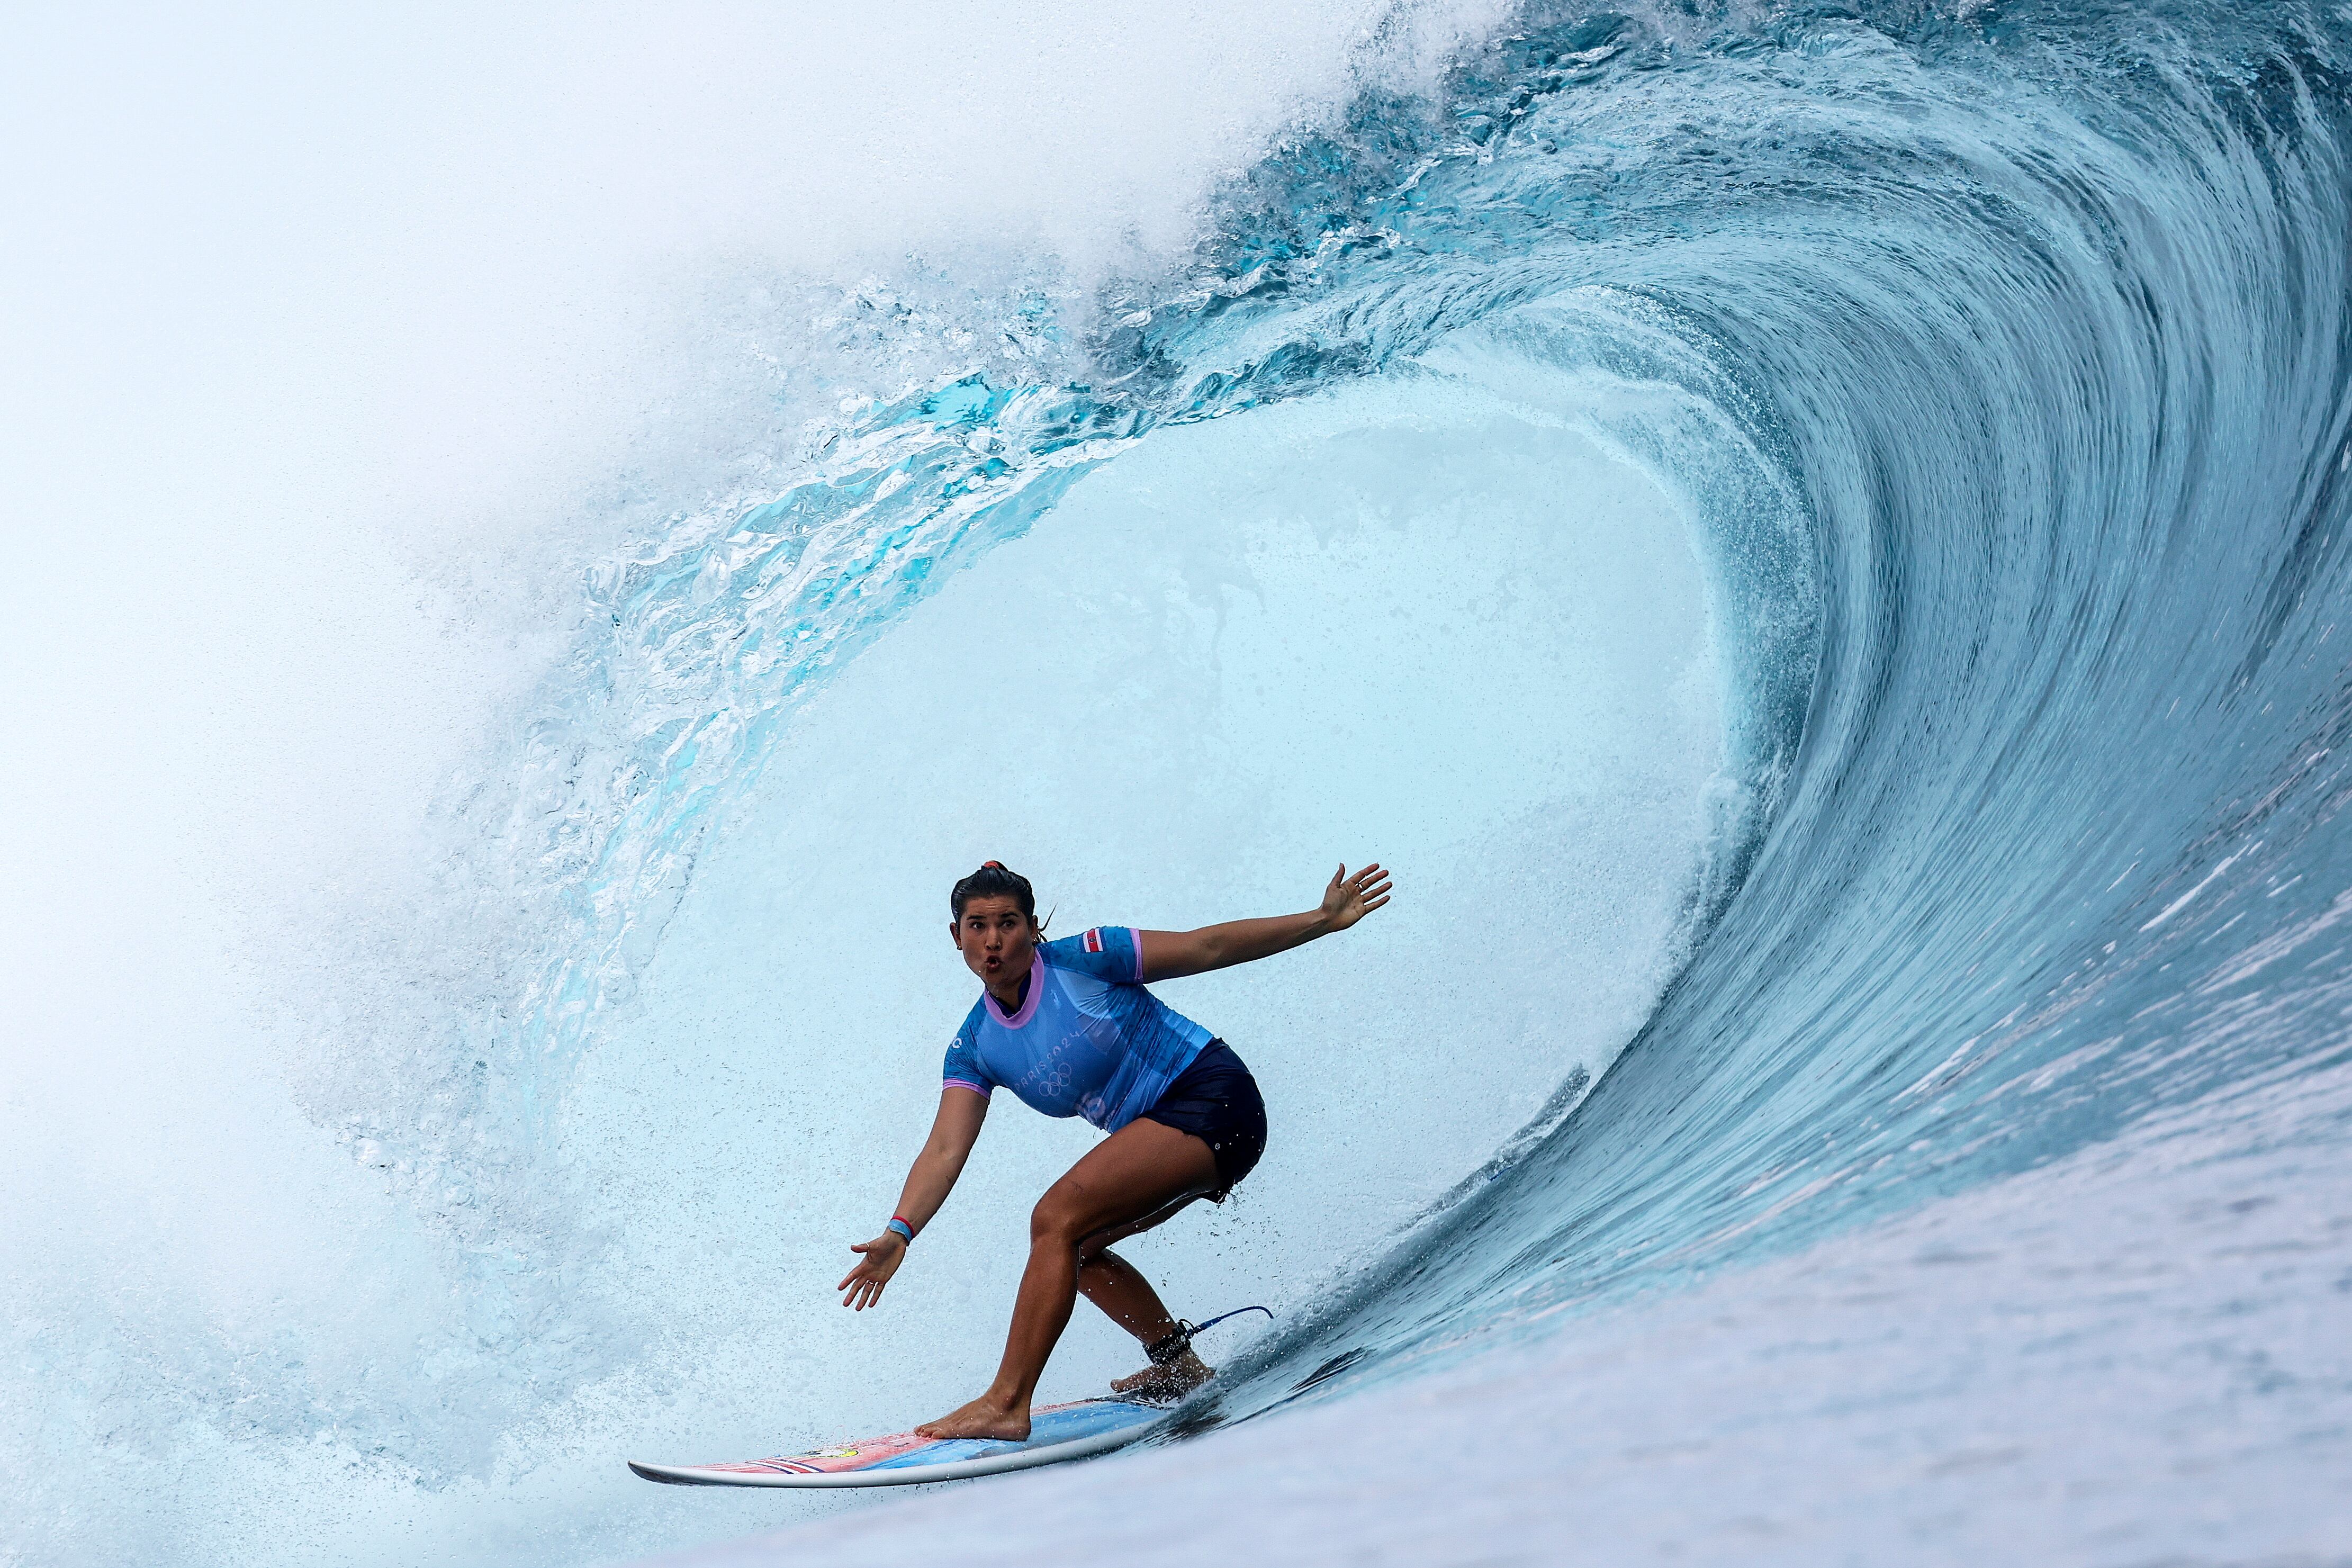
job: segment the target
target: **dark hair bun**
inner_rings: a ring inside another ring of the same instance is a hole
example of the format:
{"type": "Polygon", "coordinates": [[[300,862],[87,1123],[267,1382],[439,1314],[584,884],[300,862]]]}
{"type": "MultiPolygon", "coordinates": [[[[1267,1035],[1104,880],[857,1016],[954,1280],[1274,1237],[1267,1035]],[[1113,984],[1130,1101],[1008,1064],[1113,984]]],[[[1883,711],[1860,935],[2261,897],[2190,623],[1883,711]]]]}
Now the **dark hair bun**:
{"type": "Polygon", "coordinates": [[[1034,920],[1034,896],[1029,880],[994,860],[988,860],[977,870],[955,883],[950,895],[951,912],[960,921],[969,900],[977,897],[1011,897],[1024,915],[1034,920]]]}

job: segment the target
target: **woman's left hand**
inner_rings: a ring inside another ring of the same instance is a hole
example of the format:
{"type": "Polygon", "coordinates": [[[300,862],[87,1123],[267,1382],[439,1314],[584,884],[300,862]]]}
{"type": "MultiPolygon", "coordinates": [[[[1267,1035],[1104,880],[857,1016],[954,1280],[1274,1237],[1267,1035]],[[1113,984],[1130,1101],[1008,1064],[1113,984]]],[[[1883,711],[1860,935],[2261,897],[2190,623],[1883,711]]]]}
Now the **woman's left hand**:
{"type": "Polygon", "coordinates": [[[1383,868],[1376,863],[1366,867],[1350,877],[1342,863],[1324,892],[1320,912],[1329,931],[1345,930],[1388,901],[1391,883],[1383,868]]]}

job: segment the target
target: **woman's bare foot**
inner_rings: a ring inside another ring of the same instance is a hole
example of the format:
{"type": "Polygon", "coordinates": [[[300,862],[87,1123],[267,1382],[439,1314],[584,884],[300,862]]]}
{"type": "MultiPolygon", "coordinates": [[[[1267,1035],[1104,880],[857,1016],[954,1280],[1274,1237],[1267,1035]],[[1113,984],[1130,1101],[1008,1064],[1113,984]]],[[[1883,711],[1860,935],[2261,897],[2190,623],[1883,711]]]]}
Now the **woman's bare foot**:
{"type": "Polygon", "coordinates": [[[1031,1419],[1025,1400],[1016,1407],[984,1394],[944,1416],[916,1427],[917,1434],[929,1438],[985,1438],[1022,1441],[1030,1436],[1031,1419]]]}
{"type": "Polygon", "coordinates": [[[1114,1393],[1150,1402],[1173,1402],[1186,1395],[1214,1376],[1214,1370],[1204,1363],[1189,1347],[1177,1359],[1164,1365],[1155,1364],[1135,1373],[1115,1380],[1110,1386],[1114,1393]]]}

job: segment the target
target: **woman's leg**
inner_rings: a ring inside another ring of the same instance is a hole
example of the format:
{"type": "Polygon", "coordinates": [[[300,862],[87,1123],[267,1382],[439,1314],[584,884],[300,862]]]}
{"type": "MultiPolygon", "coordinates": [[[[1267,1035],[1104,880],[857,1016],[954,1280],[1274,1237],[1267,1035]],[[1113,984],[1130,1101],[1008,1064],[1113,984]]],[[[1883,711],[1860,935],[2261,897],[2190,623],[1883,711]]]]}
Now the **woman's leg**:
{"type": "Polygon", "coordinates": [[[1148,1279],[1108,1248],[1115,1243],[1158,1227],[1205,1194],[1198,1189],[1187,1192],[1148,1215],[1091,1235],[1080,1242],[1077,1289],[1115,1322],[1149,1346],[1177,1327],[1148,1279]]]}
{"type": "MultiPolygon", "coordinates": [[[[1203,1194],[1195,1192],[1143,1218],[1088,1238],[1081,1245],[1078,1289],[1097,1307],[1136,1338],[1147,1350],[1177,1330],[1179,1324],[1145,1276],[1108,1248],[1109,1244],[1158,1226],[1203,1194]]],[[[1111,1383],[1112,1393],[1154,1399],[1177,1399],[1208,1381],[1215,1373],[1188,1345],[1173,1362],[1153,1364],[1111,1383]]]]}
{"type": "Polygon", "coordinates": [[[1080,1291],[1116,1323],[1147,1346],[1176,1330],[1176,1322],[1150,1282],[1139,1270],[1108,1249],[1095,1250],[1091,1245],[1082,1248],[1077,1284],[1080,1291]]]}
{"type": "Polygon", "coordinates": [[[1026,1438],[1030,1428],[1029,1405],[1038,1379],[1076,1301],[1082,1244],[1152,1215],[1193,1194],[1213,1189],[1218,1180],[1214,1159],[1204,1141],[1154,1121],[1139,1119],[1088,1152],[1045,1194],[1033,1213],[1031,1254],[1018,1294],[1007,1345],[997,1376],[985,1394],[949,1415],[918,1428],[924,1436],[1026,1438]]]}
{"type": "MultiPolygon", "coordinates": [[[[1083,1251],[1078,1288],[1097,1307],[1133,1335],[1148,1350],[1180,1327],[1147,1279],[1130,1265],[1108,1250],[1083,1251]]],[[[1191,1393],[1215,1374],[1188,1344],[1171,1362],[1157,1363],[1110,1383],[1112,1393],[1154,1400],[1171,1400],[1191,1393]]]]}

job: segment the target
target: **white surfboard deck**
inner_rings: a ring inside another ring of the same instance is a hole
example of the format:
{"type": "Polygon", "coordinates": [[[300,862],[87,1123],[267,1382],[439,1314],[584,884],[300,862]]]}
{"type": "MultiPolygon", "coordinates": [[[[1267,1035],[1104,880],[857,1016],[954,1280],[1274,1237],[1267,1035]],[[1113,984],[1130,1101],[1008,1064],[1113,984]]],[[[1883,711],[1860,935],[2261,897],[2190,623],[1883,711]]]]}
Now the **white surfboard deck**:
{"type": "Polygon", "coordinates": [[[986,1439],[930,1439],[908,1432],[803,1453],[754,1460],[686,1466],[629,1460],[629,1468],[643,1479],[670,1484],[814,1489],[905,1485],[960,1479],[1085,1458],[1111,1451],[1140,1438],[1170,1414],[1168,1408],[1114,1398],[1097,1398],[1034,1410],[1031,1436],[1024,1442],[986,1439]]]}

